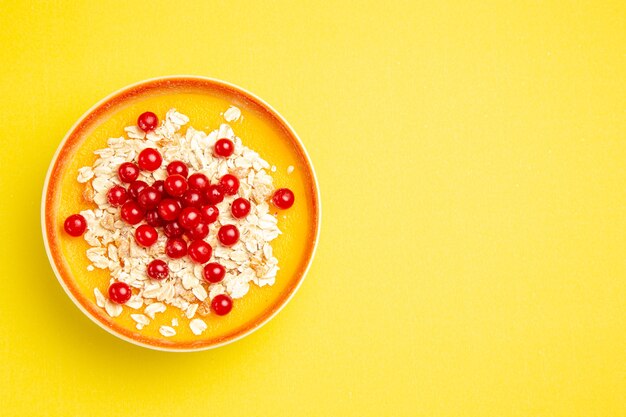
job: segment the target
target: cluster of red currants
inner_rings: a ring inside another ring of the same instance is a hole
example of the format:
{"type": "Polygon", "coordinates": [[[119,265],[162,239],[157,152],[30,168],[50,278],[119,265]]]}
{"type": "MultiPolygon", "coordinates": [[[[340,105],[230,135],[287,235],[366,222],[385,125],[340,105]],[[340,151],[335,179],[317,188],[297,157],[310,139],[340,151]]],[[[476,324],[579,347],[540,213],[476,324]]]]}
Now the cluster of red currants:
{"type": "MultiPolygon", "coordinates": [[[[216,205],[222,202],[226,195],[236,195],[240,185],[237,177],[231,174],[223,175],[217,184],[211,184],[209,179],[202,173],[189,174],[187,165],[181,161],[173,161],[167,165],[167,178],[163,181],[154,181],[151,185],[138,179],[140,170],[153,172],[162,166],[163,158],[156,149],[147,148],[138,153],[137,162],[124,162],[118,169],[119,180],[129,186],[115,185],[107,193],[108,202],[115,207],[120,207],[120,217],[131,226],[146,221],[135,229],[135,240],[142,247],[151,247],[158,239],[160,228],[166,237],[165,253],[169,258],[178,259],[188,255],[194,262],[205,264],[203,274],[208,283],[218,283],[225,277],[225,268],[217,262],[207,263],[212,255],[212,248],[204,239],[209,233],[209,225],[218,220],[219,210],[216,205]]],[[[109,296],[111,301],[121,304],[127,303],[133,293],[127,283],[117,282],[109,287],[109,296]]],[[[217,232],[218,241],[225,246],[232,246],[239,241],[239,229],[234,225],[222,225],[217,232]]],[[[154,280],[163,280],[169,276],[169,268],[165,261],[156,259],[147,265],[147,275],[154,280]]],[[[79,214],[74,214],[65,221],[65,231],[72,236],[81,236],[86,228],[86,220],[79,214]]],[[[232,299],[226,294],[214,297],[210,306],[217,315],[227,315],[232,308],[232,299]]],[[[271,201],[279,208],[290,208],[295,199],[291,190],[284,188],[276,191],[271,201]]],[[[244,218],[250,213],[251,205],[246,198],[237,198],[231,204],[230,210],[234,218],[244,218]]],[[[228,158],[234,153],[234,144],[230,139],[222,138],[215,143],[213,151],[216,157],[228,158]]],[[[138,118],[138,127],[147,132],[156,128],[159,119],[153,112],[145,112],[138,118]]]]}

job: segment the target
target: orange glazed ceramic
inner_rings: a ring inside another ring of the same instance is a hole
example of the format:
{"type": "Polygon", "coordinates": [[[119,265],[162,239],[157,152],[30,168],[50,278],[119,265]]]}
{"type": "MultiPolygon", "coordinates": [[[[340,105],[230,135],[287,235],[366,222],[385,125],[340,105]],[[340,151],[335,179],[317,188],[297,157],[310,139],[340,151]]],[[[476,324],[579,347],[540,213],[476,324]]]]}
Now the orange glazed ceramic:
{"type": "Polygon", "coordinates": [[[77,306],[89,317],[108,332],[135,344],[160,350],[185,351],[208,349],[226,344],[251,333],[272,318],[289,300],[299,287],[311,263],[319,236],[321,211],[318,185],[311,162],[303,145],[291,126],[267,103],[243,89],[219,80],[193,76],[175,76],[149,80],[124,88],[101,101],[78,120],[61,143],[51,163],[44,186],[42,205],[42,226],[45,245],[52,266],[61,285],[77,306]],[[234,309],[226,316],[208,315],[203,318],[208,328],[199,337],[190,331],[189,320],[178,308],[169,308],[140,331],[129,314],[137,312],[125,306],[121,315],[113,319],[95,302],[94,287],[106,295],[111,272],[106,269],[87,270],[90,263],[85,254],[89,246],[82,237],[70,237],[63,229],[64,220],[70,215],[97,206],[83,198],[84,185],[77,181],[78,168],[93,165],[96,158],[94,151],[106,147],[108,138],[124,136],[124,127],[135,125],[139,114],[149,110],[162,117],[172,107],[191,118],[181,133],[189,126],[208,132],[225,123],[223,113],[231,106],[239,107],[243,117],[230,124],[246,146],[258,152],[261,157],[277,168],[271,174],[276,188],[288,188],[294,191],[296,202],[289,210],[271,209],[276,214],[282,234],[272,242],[274,255],[279,261],[280,268],[274,285],[261,287],[252,284],[244,297],[236,300],[234,309]],[[170,325],[173,319],[179,323],[174,336],[166,338],[159,333],[160,325],[170,325]]]}

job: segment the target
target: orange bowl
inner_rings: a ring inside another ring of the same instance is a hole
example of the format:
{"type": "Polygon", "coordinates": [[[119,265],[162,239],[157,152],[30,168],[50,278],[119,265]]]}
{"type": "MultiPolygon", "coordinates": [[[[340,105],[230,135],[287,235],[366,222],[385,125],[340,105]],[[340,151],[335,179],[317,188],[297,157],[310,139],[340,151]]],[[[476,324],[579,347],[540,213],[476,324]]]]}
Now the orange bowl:
{"type": "Polygon", "coordinates": [[[51,162],[44,185],[42,201],[42,227],[44,242],[51,265],[60,284],[80,310],[109,333],[134,344],[154,349],[170,351],[193,351],[218,347],[246,336],[266,323],[282,309],[299,288],[311,264],[319,238],[321,215],[319,188],[312,163],[300,139],[286,120],[267,103],[251,93],[223,81],[199,76],[172,76],[146,80],[121,89],[102,100],[84,114],[69,131],[60,144],[51,162]],[[134,125],[138,114],[149,109],[162,116],[171,107],[190,117],[189,126],[202,130],[216,129],[224,121],[221,115],[231,104],[240,108],[243,118],[231,125],[242,141],[278,168],[272,174],[276,187],[290,187],[296,195],[296,203],[291,209],[276,212],[283,234],[271,243],[281,268],[273,286],[258,287],[253,285],[246,296],[236,301],[235,307],[228,316],[219,317],[212,314],[204,318],[209,328],[200,336],[195,336],[184,327],[185,317],[174,311],[161,315],[152,328],[140,331],[135,328],[126,307],[122,315],[113,319],[95,303],[93,288],[99,288],[105,294],[110,278],[107,269],[88,272],[85,251],[89,247],[83,238],[69,238],[63,231],[63,222],[68,215],[96,206],[81,198],[84,186],[75,181],[79,167],[92,164],[95,158],[93,151],[105,147],[107,138],[123,136],[123,127],[134,125]],[[175,338],[164,338],[154,327],[172,320],[183,320],[175,338]]]}

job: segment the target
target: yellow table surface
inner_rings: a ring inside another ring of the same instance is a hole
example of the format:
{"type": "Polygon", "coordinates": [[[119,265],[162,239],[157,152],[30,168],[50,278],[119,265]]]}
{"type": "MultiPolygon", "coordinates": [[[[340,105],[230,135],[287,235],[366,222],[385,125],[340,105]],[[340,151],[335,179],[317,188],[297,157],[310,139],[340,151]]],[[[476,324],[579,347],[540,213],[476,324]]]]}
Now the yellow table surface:
{"type": "Polygon", "coordinates": [[[0,158],[0,257],[0,416],[595,416],[626,416],[626,2],[315,1],[281,2],[196,1],[192,2],[3,1],[0,13],[0,113],[3,131],[0,158]],[[218,77],[247,88],[270,102],[293,124],[309,150],[320,180],[324,213],[320,246],[310,273],[293,301],[268,325],[248,338],[218,350],[189,354],[168,354],[135,347],[104,332],[80,313],[58,285],[45,255],[39,227],[40,194],[48,164],[62,137],[77,118],[100,98],[127,84],[154,76],[186,73],[218,77]]]}

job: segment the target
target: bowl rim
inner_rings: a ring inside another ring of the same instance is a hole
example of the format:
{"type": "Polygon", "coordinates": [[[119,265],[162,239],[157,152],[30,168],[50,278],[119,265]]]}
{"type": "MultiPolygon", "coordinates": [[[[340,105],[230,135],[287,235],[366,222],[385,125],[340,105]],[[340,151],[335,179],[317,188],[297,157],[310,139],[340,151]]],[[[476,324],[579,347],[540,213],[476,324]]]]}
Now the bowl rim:
{"type": "Polygon", "coordinates": [[[116,337],[138,346],[160,351],[171,352],[193,352],[213,349],[224,346],[237,341],[253,333],[262,327],[275,317],[291,300],[300,288],[309,271],[317,250],[321,230],[322,210],[321,195],[318,179],[310,156],[300,137],[287,120],[273,107],[263,99],[255,94],[237,85],[217,78],[197,75],[183,75],[154,76],[125,86],[112,92],[97,102],[81,115],[69,129],[59,144],[50,162],[43,186],[41,204],[41,228],[45,249],[49,262],[58,281],[65,292],[82,313],[104,330],[116,337]],[[263,107],[275,116],[297,142],[311,171],[311,176],[316,195],[316,230],[310,255],[301,275],[290,293],[279,304],[275,310],[258,321],[254,322],[250,327],[229,339],[209,345],[189,348],[180,348],[149,344],[132,338],[118,332],[96,319],[76,298],[70,290],[58,269],[49,244],[46,222],[46,210],[47,193],[51,177],[60,154],[67,142],[78,126],[94,112],[110,100],[124,92],[140,86],[170,80],[174,81],[197,80],[221,85],[254,99],[263,107]]]}

